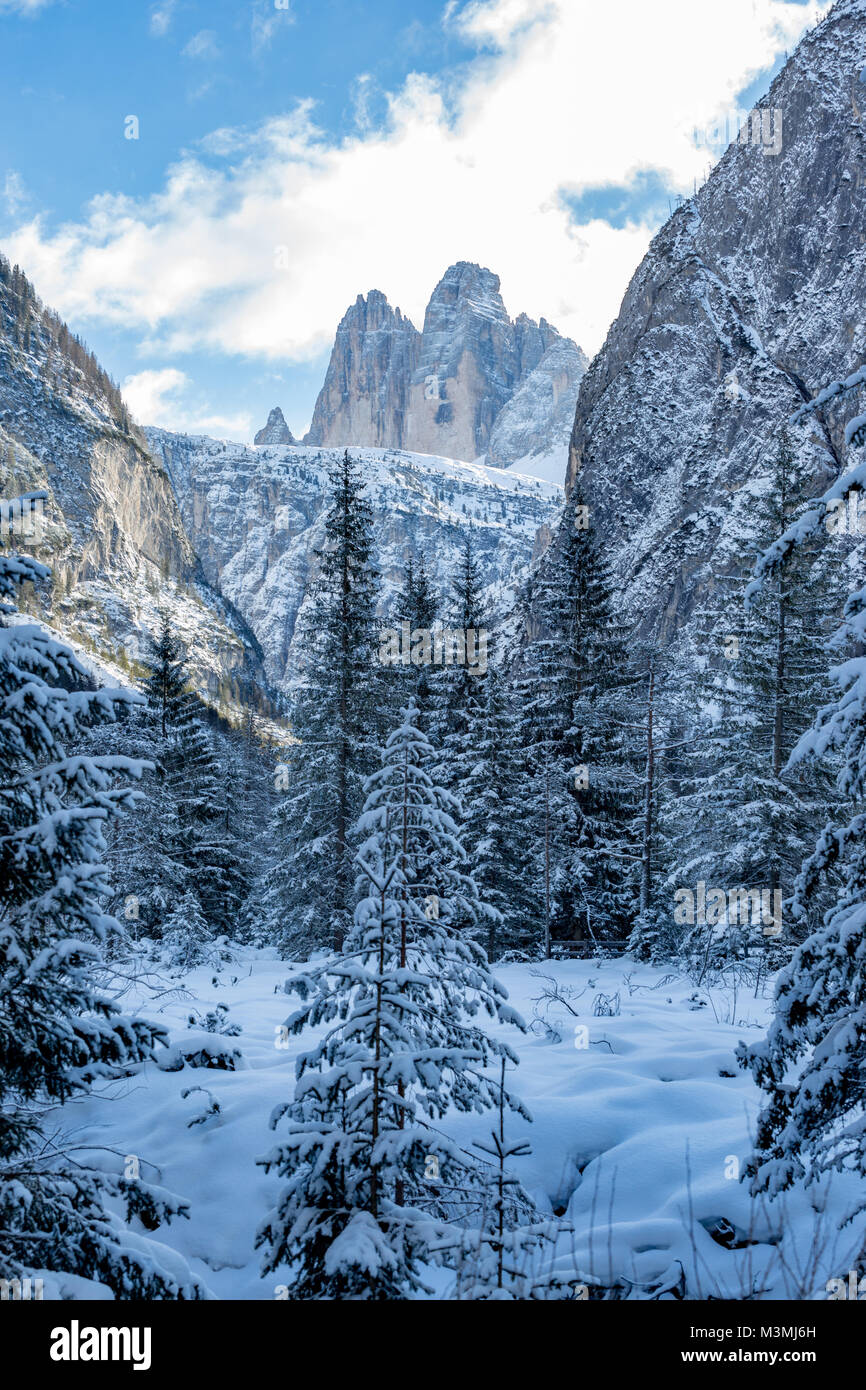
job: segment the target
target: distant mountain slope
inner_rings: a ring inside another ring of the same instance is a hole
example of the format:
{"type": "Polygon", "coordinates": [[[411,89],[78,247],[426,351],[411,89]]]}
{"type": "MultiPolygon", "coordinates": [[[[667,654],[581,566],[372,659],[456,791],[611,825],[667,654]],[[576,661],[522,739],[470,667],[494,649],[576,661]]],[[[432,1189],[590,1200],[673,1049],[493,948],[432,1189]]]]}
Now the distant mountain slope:
{"type": "MultiPolygon", "coordinates": [[[[705,185],[658,233],[627,290],[619,316],[581,384],[570,450],[568,488],[580,477],[621,582],[626,613],[669,640],[686,623],[708,587],[711,563],[725,568],[734,545],[750,535],[753,490],[761,485],[782,421],[829,380],[859,365],[866,355],[866,216],[866,6],[862,0],[842,0],[798,48],[761,103],[767,125],[727,151],[705,185]],[[769,113],[781,112],[781,130],[769,113]],[[771,152],[781,135],[781,153],[771,152]]],[[[840,467],[841,418],[831,412],[813,417],[796,435],[797,446],[810,458],[817,488],[840,467]]]]}
{"type": "MultiPolygon", "coordinates": [[[[254,447],[150,429],[147,436],[154,455],[163,461],[173,483],[187,530],[200,557],[206,578],[234,604],[255,634],[265,654],[265,669],[270,680],[288,687],[297,675],[301,658],[293,638],[315,566],[314,552],[324,541],[324,512],[327,506],[327,466],[342,451],[308,447],[254,447]]],[[[368,477],[368,494],[373,505],[377,558],[383,578],[381,612],[389,612],[395,591],[402,583],[408,555],[422,553],[442,592],[446,593],[466,531],[470,526],[485,581],[492,618],[498,621],[513,604],[516,588],[535,545],[537,533],[555,522],[564,491],[557,484],[474,464],[392,450],[354,449],[368,477]]]]}

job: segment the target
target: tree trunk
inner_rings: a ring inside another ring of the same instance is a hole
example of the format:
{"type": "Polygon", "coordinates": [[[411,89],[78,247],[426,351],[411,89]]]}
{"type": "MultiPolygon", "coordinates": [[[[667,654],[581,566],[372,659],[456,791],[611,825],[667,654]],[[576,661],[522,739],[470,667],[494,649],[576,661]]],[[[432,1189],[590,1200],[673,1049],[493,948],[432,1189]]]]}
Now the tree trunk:
{"type": "Polygon", "coordinates": [[[654,735],[654,709],[655,669],[651,664],[649,675],[647,717],[647,748],[644,795],[645,794],[640,900],[640,913],[645,913],[649,908],[651,897],[651,851],[653,827],[653,811],[655,760],[654,735]]]}

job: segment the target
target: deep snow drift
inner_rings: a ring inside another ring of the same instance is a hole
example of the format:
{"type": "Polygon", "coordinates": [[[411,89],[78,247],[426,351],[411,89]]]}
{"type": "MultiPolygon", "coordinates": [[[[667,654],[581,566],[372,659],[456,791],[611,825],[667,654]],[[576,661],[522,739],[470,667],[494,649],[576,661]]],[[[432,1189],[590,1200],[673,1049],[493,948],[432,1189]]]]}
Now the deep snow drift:
{"type": "MultiPolygon", "coordinates": [[[[563,1216],[574,1229],[559,1240],[556,1266],[608,1284],[621,1279],[620,1296],[650,1296],[669,1286],[693,1297],[827,1298],[826,1280],[847,1274],[864,1235],[862,1216],[838,1233],[836,1226],[857,1205],[857,1185],[839,1180],[809,1198],[799,1191],[774,1204],[753,1204],[735,1171],[745,1163],[760,1097],[749,1076],[739,1071],[733,1056],[738,1041],[762,1036],[770,1014],[771,987],[762,999],[718,987],[696,989],[694,981],[625,958],[500,965],[495,970],[530,1029],[525,1036],[505,1030],[522,1063],[509,1082],[533,1113],[533,1125],[509,1118],[508,1136],[529,1138],[533,1153],[511,1165],[543,1211],[563,1216]],[[552,979],[571,994],[567,1006],[535,1004],[552,979]]],[[[182,978],[140,981],[120,1001],[169,1027],[172,1046],[135,1075],[103,1087],[57,1116],[74,1143],[103,1149],[99,1164],[115,1172],[137,1158],[143,1178],[187,1199],[191,1216],[157,1232],[155,1238],[182,1257],[218,1299],[273,1299],[280,1279],[261,1279],[254,1235],[276,1197],[281,1180],[265,1176],[255,1161],[274,1145],[268,1117],[293,1091],[295,1057],[313,1038],[281,1040],[280,1027],[295,1006],[281,988],[292,969],[271,950],[237,947],[218,973],[203,967],[182,978]],[[180,1060],[209,1052],[236,1069],[182,1065],[180,1060]],[[239,1034],[211,1033],[199,1027],[210,1010],[239,1034]]],[[[108,1296],[86,1280],[44,1273],[46,1298],[108,1296]]],[[[488,1136],[493,1116],[451,1116],[445,1127],[462,1145],[488,1136]]],[[[429,1277],[438,1297],[447,1294],[452,1275],[433,1269],[429,1277]]],[[[154,1240],[142,1230],[131,1241],[154,1240]]]]}

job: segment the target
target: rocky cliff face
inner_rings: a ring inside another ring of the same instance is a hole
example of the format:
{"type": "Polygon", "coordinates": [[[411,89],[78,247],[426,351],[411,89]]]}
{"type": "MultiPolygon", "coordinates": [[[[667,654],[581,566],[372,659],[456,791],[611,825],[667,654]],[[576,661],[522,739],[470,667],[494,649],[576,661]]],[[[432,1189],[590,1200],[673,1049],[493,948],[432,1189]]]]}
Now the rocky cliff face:
{"type": "Polygon", "coordinates": [[[377,447],[403,447],[405,441],[408,386],[416,365],[420,347],[420,335],[409,319],[391,307],[384,295],[375,289],[366,298],[360,294],[340,323],[322,391],[317,400],[310,430],[303,442],[321,446],[366,445],[377,447]]]}
{"type": "Polygon", "coordinates": [[[47,493],[41,535],[34,520],[21,537],[8,537],[9,543],[36,555],[53,569],[53,584],[37,599],[41,616],[83,650],[118,671],[147,650],[146,633],[156,628],[160,606],[170,610],[179,633],[189,640],[194,670],[201,688],[214,695],[233,677],[246,673],[251,655],[242,627],[205,582],[183,525],[168,475],[148,451],[145,439],[132,425],[116,387],[66,326],[40,303],[27,280],[0,257],[0,496],[7,500],[35,490],[47,493]]]}
{"type": "Polygon", "coordinates": [[[255,436],[254,441],[256,445],[290,445],[297,443],[286,422],[280,407],[275,407],[270,411],[266,425],[255,436]]]}
{"type": "Polygon", "coordinates": [[[449,268],[432,294],[421,333],[377,291],[358,299],[341,321],[325,380],[305,443],[335,447],[351,445],[400,448],[470,461],[483,457],[496,466],[508,466],[520,459],[561,449],[563,466],[579,381],[587,362],[572,340],[562,338],[544,319],[537,323],[523,314],[512,322],[501,298],[499,277],[479,266],[463,261],[449,268]]]}
{"type": "MultiPolygon", "coordinates": [[[[328,504],[327,470],[341,451],[312,447],[253,447],[153,430],[147,432],[150,446],[170,474],[188,533],[198,551],[207,580],[230,600],[254,632],[264,652],[267,677],[288,689],[297,675],[302,655],[294,641],[316,566],[315,551],[324,543],[324,514],[328,504]]],[[[395,592],[403,583],[408,556],[422,552],[442,594],[447,596],[467,527],[471,529],[487,590],[487,601],[495,632],[500,618],[512,607],[539,529],[554,524],[563,498],[562,486],[501,470],[393,450],[353,449],[364,469],[374,516],[375,554],[382,578],[380,612],[390,613],[395,592]]]]}
{"type": "Polygon", "coordinates": [[[527,363],[535,367],[543,350],[539,327],[522,320],[519,332],[509,318],[499,291],[499,278],[490,271],[462,261],[448,269],[434,291],[426,312],[419,361],[410,385],[407,434],[412,447],[421,452],[441,452],[455,458],[474,459],[484,454],[494,421],[515,392],[521,377],[520,347],[525,347],[527,363]]]}
{"type": "Polygon", "coordinates": [[[550,476],[558,479],[563,476],[566,453],[564,442],[570,435],[579,385],[589,365],[588,359],[581,349],[569,339],[557,336],[496,418],[487,443],[485,461],[495,466],[532,466],[534,460],[550,460],[550,476]]]}
{"type": "MultiPolygon", "coordinates": [[[[579,480],[607,542],[621,584],[626,613],[669,641],[686,623],[707,588],[712,566],[724,569],[736,543],[750,536],[751,498],[762,483],[783,422],[826,383],[859,365],[866,354],[866,244],[863,202],[866,185],[866,6],[862,0],[842,0],[798,48],[760,105],[764,114],[724,156],[698,194],[676,212],[655,239],[631,283],[602,350],[581,383],[570,452],[567,487],[579,480]]],[[[811,460],[816,489],[840,469],[842,420],[825,411],[795,432],[796,447],[811,460]]]]}

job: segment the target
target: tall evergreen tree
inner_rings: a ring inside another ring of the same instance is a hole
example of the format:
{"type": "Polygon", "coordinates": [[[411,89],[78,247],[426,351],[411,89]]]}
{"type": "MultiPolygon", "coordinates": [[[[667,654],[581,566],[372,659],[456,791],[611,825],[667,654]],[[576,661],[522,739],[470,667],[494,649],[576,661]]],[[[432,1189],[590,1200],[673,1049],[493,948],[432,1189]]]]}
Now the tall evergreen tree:
{"type": "Polygon", "coordinates": [[[186,870],[185,891],[196,893],[212,934],[234,931],[245,895],[244,848],[238,843],[231,815],[227,811],[225,770],[214,732],[207,727],[205,710],[195,693],[187,691],[181,699],[164,757],[166,782],[173,800],[174,856],[186,870]]]}
{"type": "MultiPolygon", "coordinates": [[[[848,810],[822,832],[797,881],[793,902],[794,916],[805,917],[814,898],[821,899],[830,876],[838,876],[841,884],[819,927],[801,944],[777,980],[775,1016],[765,1040],[750,1047],[742,1043],[737,1056],[766,1094],[749,1169],[753,1191],[775,1194],[804,1178],[807,1182],[837,1170],[866,1176],[863,1112],[863,1079],[866,1063],[866,818],[863,811],[866,783],[866,590],[859,588],[849,596],[835,646],[838,657],[854,652],[831,671],[838,697],[819,712],[813,726],[799,739],[788,762],[795,767],[804,759],[834,753],[842,759],[837,786],[848,810]]],[[[759,599],[767,585],[771,594],[799,549],[821,533],[836,499],[866,487],[866,464],[861,463],[846,474],[761,556],[749,599],[759,599]]],[[[866,375],[862,371],[822,393],[819,401],[857,389],[866,375]]],[[[860,416],[848,427],[847,436],[857,448],[866,442],[865,418],[860,416]]]]}
{"type": "Polygon", "coordinates": [[[521,804],[523,785],[519,724],[513,701],[500,673],[491,668],[484,682],[484,706],[476,713],[472,733],[472,757],[461,787],[461,832],[473,869],[473,876],[484,901],[497,911],[487,918],[486,951],[491,960],[510,948],[526,947],[530,941],[533,904],[526,880],[531,861],[527,851],[521,804]]]}
{"type": "Polygon", "coordinates": [[[339,950],[352,919],[354,875],[352,830],[363,802],[363,782],[375,765],[376,749],[380,746],[385,672],[378,662],[377,623],[375,613],[378,578],[373,562],[372,515],[359,466],[347,452],[330,470],[331,501],[325,520],[326,541],[318,555],[319,573],[312,587],[312,603],[305,630],[306,676],[293,708],[293,727],[297,742],[286,754],[290,780],[275,814],[273,833],[277,859],[265,885],[263,905],[270,937],[290,953],[305,952],[316,946],[331,945],[339,950]]]}
{"type": "Polygon", "coordinates": [[[635,904],[634,777],[626,724],[635,677],[628,664],[624,638],[612,616],[609,577],[596,534],[589,523],[589,509],[576,489],[566,510],[558,538],[533,575],[528,596],[530,626],[515,674],[515,690],[521,713],[521,742],[526,758],[524,805],[534,852],[533,883],[539,905],[538,919],[547,951],[553,936],[587,938],[620,936],[626,933],[635,904]]]}
{"type": "Polygon", "coordinates": [[[167,739],[169,730],[176,722],[187,685],[186,656],[182,643],[175,633],[167,610],[161,609],[160,614],[160,624],[158,633],[152,641],[147,673],[142,687],[150,708],[153,712],[163,741],[167,739]]]}
{"type": "Polygon", "coordinates": [[[481,571],[472,530],[468,530],[464,537],[459,563],[452,582],[451,623],[464,637],[466,660],[448,668],[442,732],[445,740],[445,755],[451,764],[451,788],[458,790],[472,756],[471,738],[474,724],[484,707],[484,681],[486,672],[478,661],[479,641],[477,634],[486,632],[487,616],[484,609],[481,571]],[[471,661],[473,654],[476,658],[474,667],[471,661]]]}
{"type": "MultiPolygon", "coordinates": [[[[746,888],[766,893],[770,905],[789,900],[802,862],[834,802],[830,770],[789,765],[789,757],[810,718],[827,696],[827,651],[835,606],[841,603],[825,552],[810,542],[789,553],[746,612],[744,600],[752,558],[744,554],[738,575],[720,580],[699,641],[701,666],[692,686],[700,706],[693,713],[704,740],[669,817],[676,853],[667,888],[689,887],[701,881],[727,893],[746,888]]],[[[790,919],[779,936],[777,921],[765,922],[750,909],[746,921],[743,912],[714,914],[716,921],[686,925],[680,946],[684,953],[709,965],[764,955],[771,967],[795,946],[790,919]]],[[[766,547],[808,509],[809,477],[784,430],[768,473],[767,486],[755,510],[757,546],[766,547]]],[[[812,926],[821,918],[813,906],[812,926]]]]}
{"type": "MultiPolygon", "coordinates": [[[[141,766],[123,757],[69,755],[66,746],[85,728],[111,720],[135,697],[118,691],[79,689],[87,676],[72,654],[33,625],[0,626],[0,1094],[0,1270],[5,1278],[21,1277],[34,1268],[74,1274],[106,1284],[119,1298],[196,1298],[201,1292],[195,1280],[179,1281],[160,1268],[158,1259],[131,1246],[109,1208],[113,1198],[125,1201],[128,1217],[140,1215],[151,1230],[184,1208],[132,1178],[111,1176],[88,1166],[82,1152],[46,1139],[44,1113],[85,1090],[87,1073],[110,1077],[149,1057],[164,1031],[139,1018],[125,1018],[95,984],[101,945],[119,926],[100,906],[106,891],[104,827],[134,800],[119,778],[140,776],[141,766]]],[[[48,571],[29,560],[0,555],[0,597],[8,600],[23,581],[45,578],[48,571]]]]}
{"type": "MultiPolygon", "coordinates": [[[[396,624],[409,623],[409,632],[432,632],[439,616],[441,600],[430,577],[423,555],[410,552],[406,565],[404,583],[395,600],[393,616],[396,624]]],[[[400,708],[405,704],[407,682],[412,690],[419,713],[419,725],[429,732],[432,725],[439,726],[441,722],[442,688],[441,670],[426,663],[407,668],[401,665],[393,667],[397,682],[396,696],[400,708]]]]}

